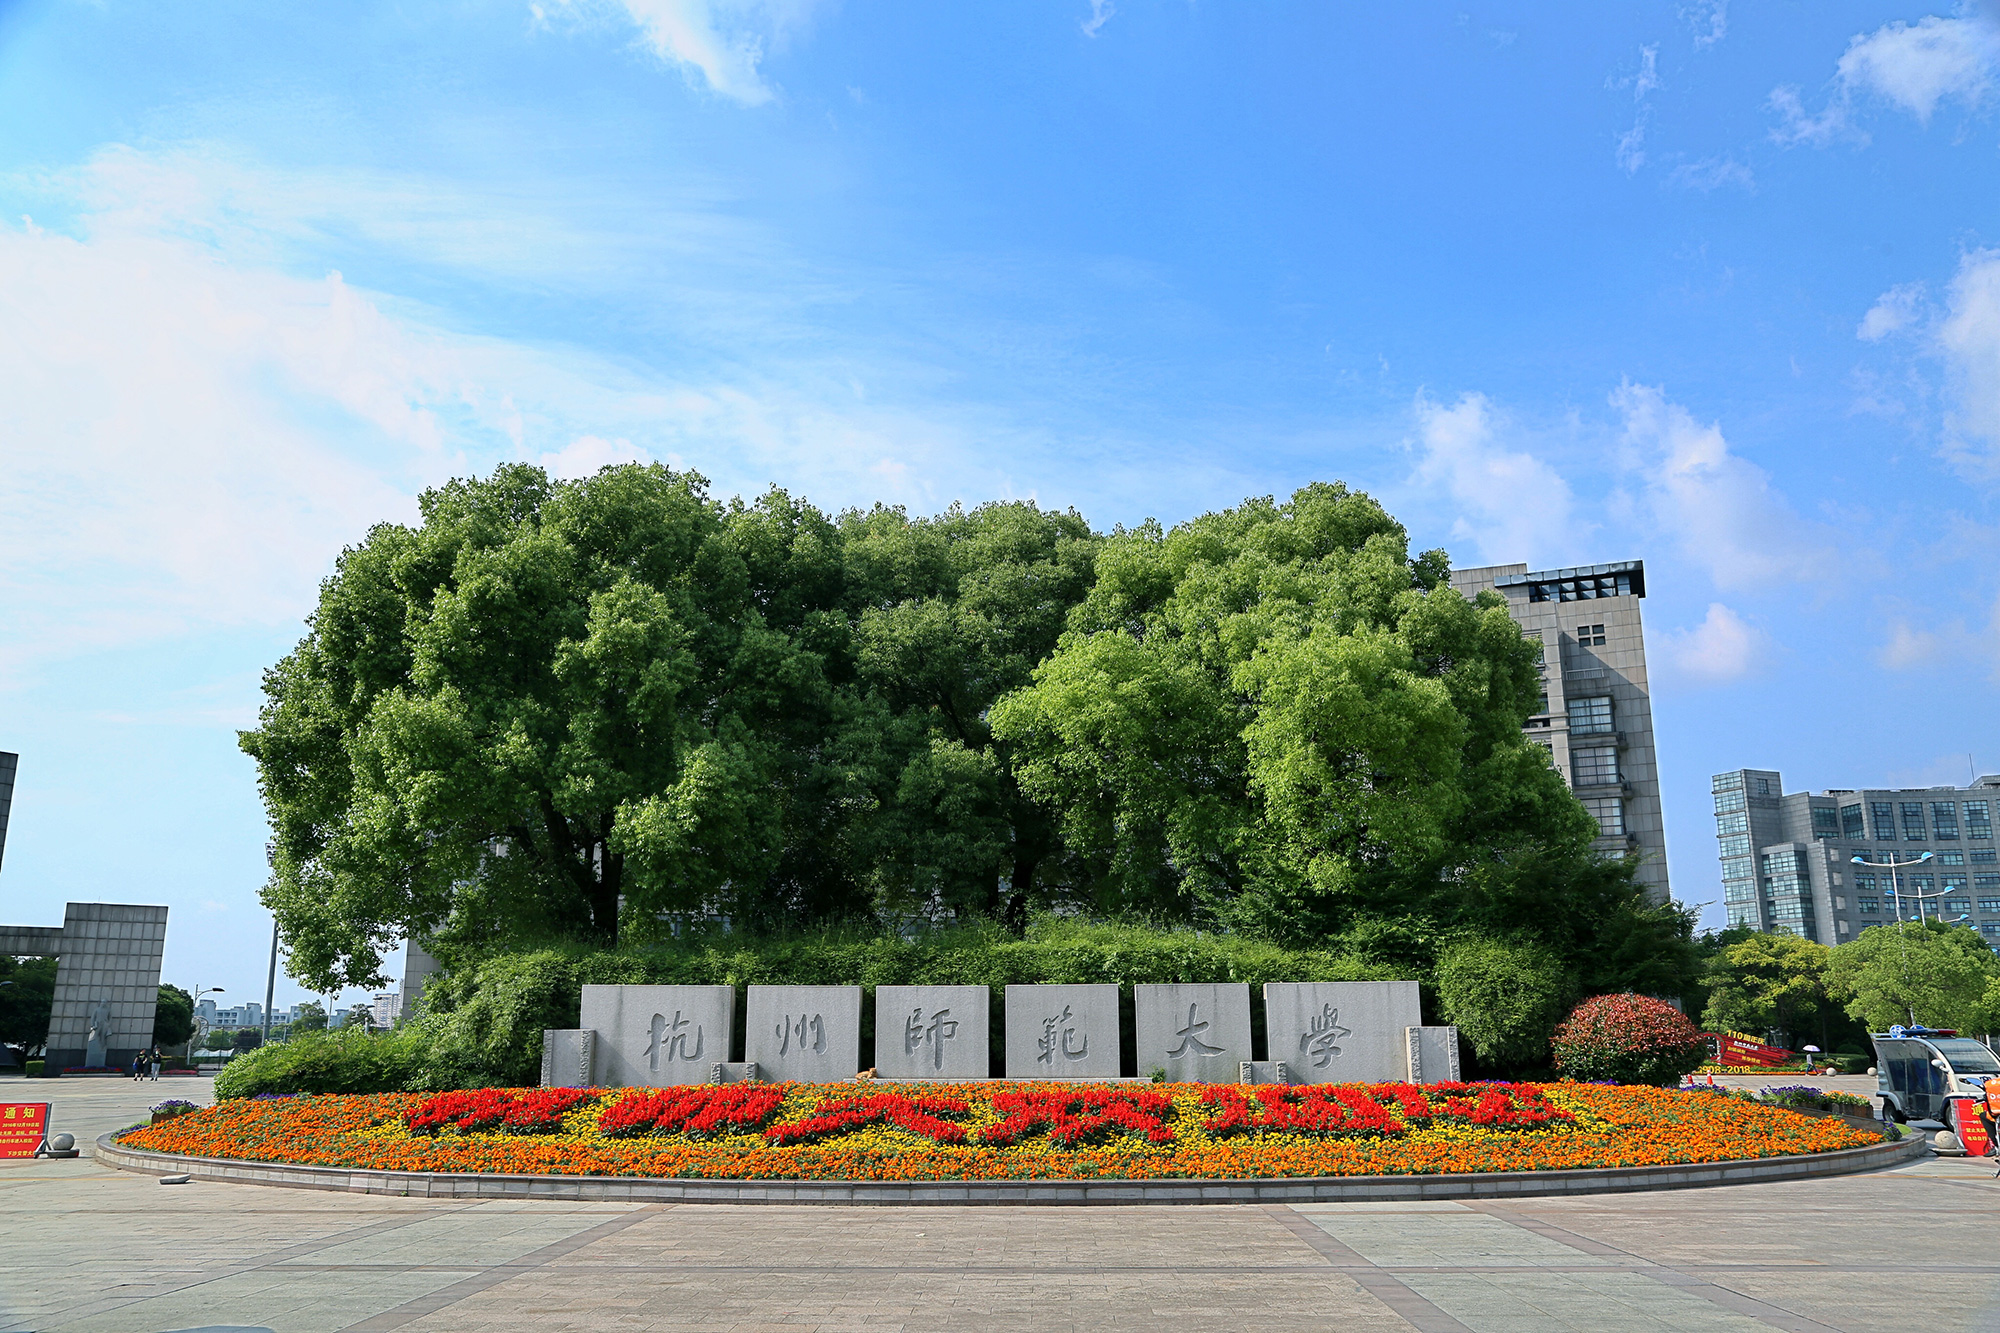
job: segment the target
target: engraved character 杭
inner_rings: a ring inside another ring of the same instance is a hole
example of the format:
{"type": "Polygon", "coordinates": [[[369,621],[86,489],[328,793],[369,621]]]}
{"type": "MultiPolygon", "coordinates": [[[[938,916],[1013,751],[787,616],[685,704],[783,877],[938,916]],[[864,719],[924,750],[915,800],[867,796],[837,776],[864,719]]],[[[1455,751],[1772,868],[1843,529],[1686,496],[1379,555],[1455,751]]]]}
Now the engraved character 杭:
{"type": "Polygon", "coordinates": [[[677,1009],[670,1023],[663,1014],[657,1013],[651,1019],[648,1052],[649,1070],[657,1074],[663,1061],[678,1059],[690,1061],[700,1059],[705,1045],[701,1025],[692,1023],[684,1017],[683,1011],[677,1009]],[[692,1028],[693,1049],[688,1046],[690,1037],[688,1028],[692,1028]]]}

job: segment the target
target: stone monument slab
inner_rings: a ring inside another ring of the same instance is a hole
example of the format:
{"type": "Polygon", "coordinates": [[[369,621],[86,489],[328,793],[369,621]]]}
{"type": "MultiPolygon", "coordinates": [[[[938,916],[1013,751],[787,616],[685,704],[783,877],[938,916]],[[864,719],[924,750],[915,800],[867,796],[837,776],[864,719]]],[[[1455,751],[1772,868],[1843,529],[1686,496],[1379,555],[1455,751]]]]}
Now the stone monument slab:
{"type": "Polygon", "coordinates": [[[1120,1075],[1119,987],[1109,984],[1058,985],[1032,984],[1006,987],[1005,1048],[1008,1079],[1086,1080],[1116,1078],[1120,1075]]]}
{"type": "Polygon", "coordinates": [[[1415,1026],[1406,1030],[1407,1039],[1408,1081],[1418,1084],[1461,1081],[1461,1069],[1456,1026],[1415,1026]]]}
{"type": "Polygon", "coordinates": [[[1267,983],[1264,988],[1270,1058],[1285,1061],[1293,1080],[1303,1083],[1403,1081],[1410,1075],[1407,1029],[1421,1025],[1420,996],[1415,980],[1329,983],[1267,983]]]}
{"type": "Polygon", "coordinates": [[[878,1079],[987,1079],[990,1075],[989,1021],[990,987],[975,985],[881,985],[875,991],[875,1066],[878,1079]]]}
{"type": "Polygon", "coordinates": [[[549,1087],[593,1087],[595,1031],[590,1029],[544,1030],[540,1086],[549,1087]]]}
{"type": "Polygon", "coordinates": [[[662,1086],[706,1082],[715,1061],[728,1058],[735,1013],[735,988],[728,986],[637,985],[586,985],[582,987],[580,1029],[595,1031],[595,1076],[601,1087],[662,1086]]]}
{"type": "Polygon", "coordinates": [[[1135,986],[1137,1072],[1142,1077],[1163,1068],[1169,1081],[1216,1083],[1237,1081],[1242,1063],[1252,1060],[1249,987],[1247,983],[1197,983],[1193,984],[1140,984],[1135,986]]]}
{"type": "Polygon", "coordinates": [[[752,986],[748,988],[746,1059],[757,1064],[761,1078],[770,1081],[834,1082],[852,1079],[860,1070],[861,990],[860,986],[752,986]]]}

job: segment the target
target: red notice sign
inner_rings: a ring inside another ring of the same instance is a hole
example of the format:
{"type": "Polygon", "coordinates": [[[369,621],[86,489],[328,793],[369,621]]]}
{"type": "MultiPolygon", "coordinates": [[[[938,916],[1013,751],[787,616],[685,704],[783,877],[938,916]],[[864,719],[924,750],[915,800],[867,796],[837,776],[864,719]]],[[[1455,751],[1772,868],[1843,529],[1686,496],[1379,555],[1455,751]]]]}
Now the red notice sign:
{"type": "Polygon", "coordinates": [[[32,1157],[41,1145],[47,1132],[49,1103],[0,1103],[0,1158],[19,1158],[32,1157]]]}
{"type": "Polygon", "coordinates": [[[1953,1129],[1968,1154],[1975,1157],[1987,1155],[1989,1143],[1984,1124],[1978,1119],[1979,1101],[1972,1099],[1954,1098],[1949,1101],[1953,1129]]]}

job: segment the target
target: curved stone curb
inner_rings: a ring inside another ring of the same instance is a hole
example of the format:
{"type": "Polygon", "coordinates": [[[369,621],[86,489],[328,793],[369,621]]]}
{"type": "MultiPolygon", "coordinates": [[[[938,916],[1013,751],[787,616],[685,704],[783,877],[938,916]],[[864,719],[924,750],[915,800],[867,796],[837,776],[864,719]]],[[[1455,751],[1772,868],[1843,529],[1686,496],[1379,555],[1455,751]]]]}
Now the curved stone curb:
{"type": "Polygon", "coordinates": [[[122,1146],[108,1133],[97,1140],[96,1161],[119,1169],[152,1174],[187,1174],[198,1180],[412,1197],[652,1203],[759,1203],[824,1205],[994,1204],[1035,1205],[1231,1204],[1463,1199],[1613,1193],[1795,1180],[1879,1170],[1928,1153],[1928,1138],[1920,1135],[1831,1153],[1698,1164],[1601,1169],[1435,1175],[1199,1180],[965,1182],[790,1181],[407,1172],[178,1156],[122,1146]]]}

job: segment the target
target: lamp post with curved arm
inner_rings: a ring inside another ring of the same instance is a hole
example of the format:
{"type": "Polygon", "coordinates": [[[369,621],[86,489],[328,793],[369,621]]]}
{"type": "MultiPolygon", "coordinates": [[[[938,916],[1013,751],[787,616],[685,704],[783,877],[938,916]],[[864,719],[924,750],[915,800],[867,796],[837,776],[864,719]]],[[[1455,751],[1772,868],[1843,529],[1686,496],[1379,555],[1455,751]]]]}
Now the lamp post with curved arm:
{"type": "MultiPolygon", "coordinates": [[[[1852,863],[1862,865],[1886,865],[1891,869],[1892,883],[1886,894],[1895,902],[1905,985],[1909,984],[1907,948],[1907,938],[1902,929],[1903,921],[1901,909],[1904,896],[1900,891],[1898,870],[1922,865],[1932,859],[1934,853],[1927,849],[1919,856],[1906,861],[1871,862],[1858,855],[1851,858],[1852,863]]],[[[1926,898],[1941,898],[1952,890],[1947,889],[1931,894],[1917,893],[1909,896],[1915,898],[1918,924],[1922,923],[1922,904],[1926,898]]],[[[1912,1025],[1916,1024],[1913,1005],[1906,1004],[1906,1012],[1912,1025]]],[[[1942,904],[1938,918],[1942,921],[1942,904]]]]}

